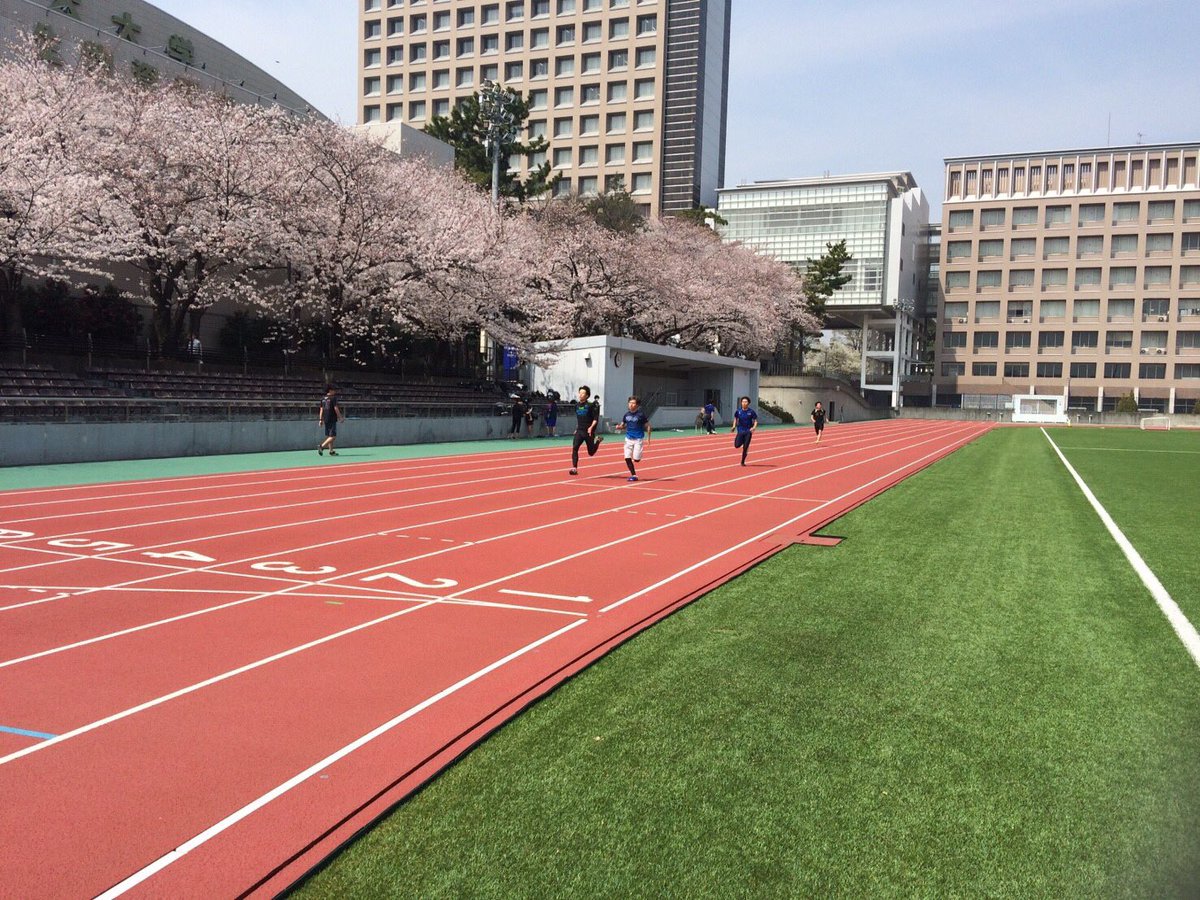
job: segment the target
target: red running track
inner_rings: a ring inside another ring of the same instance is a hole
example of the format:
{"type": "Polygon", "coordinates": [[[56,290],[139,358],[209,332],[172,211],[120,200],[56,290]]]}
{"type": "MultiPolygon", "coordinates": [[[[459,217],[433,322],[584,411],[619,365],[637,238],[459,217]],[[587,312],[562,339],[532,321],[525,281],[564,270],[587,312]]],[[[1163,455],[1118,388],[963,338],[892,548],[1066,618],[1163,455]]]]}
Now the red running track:
{"type": "Polygon", "coordinates": [[[697,436],[651,443],[636,484],[627,484],[618,441],[610,441],[570,479],[563,445],[490,454],[2,493],[0,506],[0,897],[273,895],[294,882],[353,834],[529,703],[630,636],[792,542],[804,541],[832,519],[980,435],[987,425],[905,420],[834,427],[816,447],[807,428],[761,432],[743,469],[728,437],[697,436]]]}

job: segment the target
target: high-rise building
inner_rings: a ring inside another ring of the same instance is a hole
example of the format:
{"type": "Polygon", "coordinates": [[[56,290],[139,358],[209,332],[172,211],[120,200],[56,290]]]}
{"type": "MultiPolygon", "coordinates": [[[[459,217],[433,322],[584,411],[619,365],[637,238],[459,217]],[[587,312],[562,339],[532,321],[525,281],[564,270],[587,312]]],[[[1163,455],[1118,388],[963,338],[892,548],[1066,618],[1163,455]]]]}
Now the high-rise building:
{"type": "Polygon", "coordinates": [[[1121,396],[1132,394],[1140,408],[1169,412],[1193,411],[1200,394],[1200,142],[952,158],[945,161],[945,196],[940,269],[945,293],[939,311],[933,387],[937,401],[984,407],[989,399],[1027,393],[1067,395],[1069,407],[1110,411],[1121,396]]]}
{"type": "Polygon", "coordinates": [[[826,328],[861,331],[863,352],[860,385],[864,390],[888,392],[891,407],[901,406],[901,385],[913,374],[919,362],[918,325],[926,310],[929,238],[929,204],[909,172],[883,173],[757,182],[721,189],[718,213],[729,223],[720,229],[723,239],[746,244],[803,272],[808,261],[824,255],[829,244],[844,240],[851,259],[843,271],[851,279],[826,302],[826,328]]]}
{"type": "Polygon", "coordinates": [[[556,193],[591,195],[623,183],[647,216],[716,204],[716,191],[723,179],[727,96],[730,0],[360,0],[359,123],[400,122],[420,128],[491,81],[520,91],[530,102],[527,138],[544,136],[549,143],[549,162],[562,177],[556,193]]]}

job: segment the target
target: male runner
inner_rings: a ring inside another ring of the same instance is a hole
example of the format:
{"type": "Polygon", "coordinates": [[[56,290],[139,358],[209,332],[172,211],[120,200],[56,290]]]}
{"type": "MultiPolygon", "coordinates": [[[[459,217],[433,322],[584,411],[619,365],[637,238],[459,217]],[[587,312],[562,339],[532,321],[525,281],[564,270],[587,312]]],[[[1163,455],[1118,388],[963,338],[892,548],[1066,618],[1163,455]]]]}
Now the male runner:
{"type": "Polygon", "coordinates": [[[603,435],[595,435],[598,422],[599,410],[596,404],[589,401],[591,394],[590,388],[585,385],[578,389],[578,399],[575,405],[576,427],[572,447],[572,464],[568,474],[573,476],[578,474],[578,459],[580,446],[586,444],[589,457],[594,456],[603,439],[603,435]]]}
{"type": "Polygon", "coordinates": [[[638,482],[635,463],[641,461],[645,444],[648,444],[651,427],[648,417],[641,411],[639,398],[631,395],[628,400],[628,410],[624,415],[621,423],[615,426],[617,430],[625,430],[624,459],[630,473],[629,482],[638,482]]]}
{"type": "Polygon", "coordinates": [[[815,443],[820,443],[826,420],[826,412],[823,407],[821,402],[817,400],[810,417],[815,429],[816,438],[815,443]]]}
{"type": "Polygon", "coordinates": [[[747,395],[740,398],[740,407],[734,411],[732,432],[736,432],[734,443],[735,450],[740,447],[742,451],[741,466],[746,466],[746,460],[753,433],[757,426],[758,420],[756,412],[750,408],[750,399],[747,395]]]}
{"type": "Polygon", "coordinates": [[[346,419],[337,398],[337,388],[329,384],[319,407],[319,423],[324,429],[324,439],[317,449],[319,455],[322,455],[327,448],[331,455],[338,455],[334,447],[337,434],[337,424],[346,419]]]}

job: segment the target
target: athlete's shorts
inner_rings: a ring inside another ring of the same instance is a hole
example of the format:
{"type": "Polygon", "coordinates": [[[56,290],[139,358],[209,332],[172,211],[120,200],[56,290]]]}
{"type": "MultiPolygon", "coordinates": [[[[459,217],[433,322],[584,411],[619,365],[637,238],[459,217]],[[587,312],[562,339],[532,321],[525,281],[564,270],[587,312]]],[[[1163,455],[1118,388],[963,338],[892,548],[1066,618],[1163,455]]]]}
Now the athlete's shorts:
{"type": "Polygon", "coordinates": [[[736,432],[733,445],[736,450],[744,446],[749,446],[752,438],[752,432],[748,431],[740,431],[736,432]]]}
{"type": "Polygon", "coordinates": [[[822,432],[826,424],[822,421],[818,422],[814,422],[814,428],[817,433],[822,432]]]}
{"type": "Polygon", "coordinates": [[[336,437],[337,433],[337,422],[335,421],[324,425],[324,432],[326,437],[336,437]]]}
{"type": "Polygon", "coordinates": [[[624,458],[636,461],[641,461],[643,453],[644,438],[632,438],[626,437],[624,444],[624,458]]]}

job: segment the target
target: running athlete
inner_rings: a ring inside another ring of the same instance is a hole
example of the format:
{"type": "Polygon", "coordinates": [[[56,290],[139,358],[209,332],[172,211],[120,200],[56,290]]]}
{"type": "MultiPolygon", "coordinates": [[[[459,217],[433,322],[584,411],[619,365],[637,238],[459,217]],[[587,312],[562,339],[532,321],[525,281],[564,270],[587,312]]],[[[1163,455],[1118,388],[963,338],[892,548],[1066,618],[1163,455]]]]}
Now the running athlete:
{"type": "Polygon", "coordinates": [[[578,474],[578,460],[580,446],[586,444],[589,457],[594,456],[603,440],[603,435],[595,435],[598,422],[599,412],[597,405],[589,401],[591,394],[589,386],[581,386],[578,391],[578,399],[575,405],[576,427],[572,447],[572,464],[568,474],[573,476],[578,474]]]}
{"type": "Polygon", "coordinates": [[[814,426],[816,437],[815,443],[820,443],[826,420],[826,412],[819,400],[814,407],[811,416],[811,420],[814,426]]]}
{"type": "Polygon", "coordinates": [[[746,460],[753,433],[757,426],[758,420],[756,412],[750,408],[750,399],[747,395],[740,398],[740,407],[734,411],[732,432],[736,432],[734,443],[735,450],[740,447],[742,451],[741,466],[746,466],[746,460]]]}
{"type": "Polygon", "coordinates": [[[629,482],[638,482],[635,462],[641,462],[644,445],[648,444],[651,428],[648,417],[641,411],[639,397],[630,396],[628,402],[628,410],[624,415],[621,423],[615,426],[617,430],[625,430],[624,459],[630,473],[629,482]]]}

